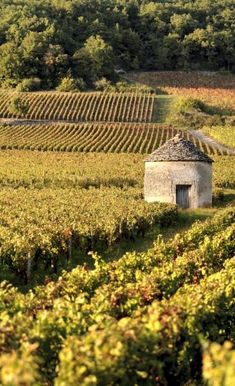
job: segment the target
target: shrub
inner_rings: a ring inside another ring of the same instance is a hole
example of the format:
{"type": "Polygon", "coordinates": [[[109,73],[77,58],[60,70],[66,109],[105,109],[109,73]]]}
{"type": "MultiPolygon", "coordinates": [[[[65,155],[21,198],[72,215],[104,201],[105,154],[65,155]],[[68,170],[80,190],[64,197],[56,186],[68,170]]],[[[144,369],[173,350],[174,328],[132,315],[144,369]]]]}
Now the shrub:
{"type": "Polygon", "coordinates": [[[102,78],[98,80],[95,82],[95,86],[96,90],[101,91],[110,91],[112,89],[111,82],[104,77],[102,77],[102,78]]]}
{"type": "Polygon", "coordinates": [[[169,123],[173,124],[178,127],[181,127],[197,129],[201,128],[203,126],[223,125],[225,120],[223,116],[214,113],[210,107],[205,104],[200,100],[191,97],[185,98],[186,97],[181,97],[176,99],[176,101],[173,106],[171,114],[169,117],[169,123]]]}
{"type": "Polygon", "coordinates": [[[66,92],[72,92],[79,91],[83,91],[86,87],[84,80],[81,78],[76,78],[76,79],[69,75],[63,78],[57,87],[57,91],[66,92]]]}
{"type": "Polygon", "coordinates": [[[194,110],[205,111],[205,104],[200,100],[191,97],[185,98],[186,97],[181,97],[177,99],[175,103],[174,109],[176,112],[183,113],[188,112],[194,110]]]}
{"type": "Polygon", "coordinates": [[[133,92],[150,93],[154,93],[154,89],[149,86],[142,84],[138,83],[134,83],[134,84],[124,81],[121,81],[116,83],[116,87],[117,91],[122,92],[133,92]]]}
{"type": "Polygon", "coordinates": [[[224,193],[222,189],[216,188],[213,192],[213,198],[212,196],[213,202],[214,204],[215,202],[215,204],[220,202],[224,200],[224,193]]]}
{"type": "Polygon", "coordinates": [[[23,116],[23,118],[27,114],[29,107],[28,103],[19,96],[15,96],[12,100],[9,106],[9,112],[13,114],[14,115],[23,116]]]}
{"type": "Polygon", "coordinates": [[[17,81],[13,79],[5,79],[5,80],[1,82],[1,88],[4,89],[8,90],[9,89],[14,89],[17,85],[17,81]]]}
{"type": "Polygon", "coordinates": [[[76,82],[77,88],[79,91],[84,91],[86,89],[86,85],[85,81],[81,78],[76,78],[76,82]]]}
{"type": "Polygon", "coordinates": [[[24,79],[17,85],[16,90],[19,92],[24,92],[37,91],[40,89],[41,85],[41,80],[38,78],[28,78],[24,79]]]}

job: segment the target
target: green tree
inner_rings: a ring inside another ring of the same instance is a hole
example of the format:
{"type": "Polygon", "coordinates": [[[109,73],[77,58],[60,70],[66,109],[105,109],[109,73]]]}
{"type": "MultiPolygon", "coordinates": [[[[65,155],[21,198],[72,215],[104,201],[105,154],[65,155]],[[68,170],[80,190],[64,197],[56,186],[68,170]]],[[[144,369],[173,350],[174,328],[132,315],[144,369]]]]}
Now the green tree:
{"type": "Polygon", "coordinates": [[[83,47],[75,53],[73,57],[75,70],[76,75],[81,77],[85,79],[88,84],[94,82],[103,76],[110,78],[114,75],[114,69],[113,52],[112,47],[103,40],[98,34],[97,36],[92,36],[87,39],[83,47]]]}
{"type": "Polygon", "coordinates": [[[0,82],[2,83],[6,81],[13,85],[18,83],[22,77],[24,69],[22,55],[22,51],[19,47],[15,46],[17,45],[13,42],[10,41],[0,46],[0,82]]]}
{"type": "Polygon", "coordinates": [[[92,69],[95,75],[95,77],[108,76],[112,75],[114,70],[113,63],[113,52],[112,47],[103,40],[101,36],[97,35],[89,37],[85,43],[84,48],[88,55],[91,59],[92,63],[92,69]]]}

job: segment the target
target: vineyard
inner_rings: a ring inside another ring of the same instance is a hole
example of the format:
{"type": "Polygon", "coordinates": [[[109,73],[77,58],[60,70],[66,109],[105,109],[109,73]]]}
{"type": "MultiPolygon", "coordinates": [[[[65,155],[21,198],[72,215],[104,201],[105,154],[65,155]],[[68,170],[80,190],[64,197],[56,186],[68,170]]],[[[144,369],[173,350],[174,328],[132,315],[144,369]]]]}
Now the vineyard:
{"type": "Polygon", "coordinates": [[[91,250],[105,250],[119,241],[133,241],[142,236],[155,226],[160,228],[174,222],[177,213],[175,206],[159,204],[148,205],[142,198],[143,168],[143,157],[127,155],[122,156],[110,154],[81,154],[29,152],[3,151],[0,156],[2,162],[0,168],[0,199],[1,217],[0,230],[2,279],[7,275],[22,284],[37,281],[37,274],[44,275],[49,273],[56,274],[61,267],[79,263],[80,259],[88,260],[87,253],[91,250]]]}
{"type": "Polygon", "coordinates": [[[191,97],[202,100],[207,103],[214,106],[219,106],[231,113],[234,114],[235,106],[235,76],[231,74],[227,74],[225,75],[217,73],[197,72],[185,72],[163,71],[161,72],[149,72],[133,73],[130,75],[130,79],[136,82],[143,83],[158,90],[158,93],[166,93],[172,95],[178,96],[191,97]]]}
{"type": "MultiPolygon", "coordinates": [[[[176,220],[177,214],[175,206],[155,203],[150,205],[143,200],[144,156],[127,154],[65,153],[14,151],[2,151],[0,155],[0,200],[1,218],[0,229],[1,251],[1,278],[7,276],[22,283],[37,282],[37,276],[40,271],[42,276],[46,274],[55,274],[64,266],[79,263],[80,259],[87,261],[87,252],[94,250],[103,251],[122,240],[132,242],[145,236],[147,232],[157,226],[157,234],[163,226],[167,226],[176,220]]],[[[227,157],[215,156],[214,172],[214,188],[235,188],[235,175],[233,165],[234,157],[227,157]]]]}
{"type": "Polygon", "coordinates": [[[102,93],[98,92],[82,93],[61,93],[55,92],[21,93],[11,93],[3,90],[0,94],[0,118],[26,118],[32,120],[57,120],[79,122],[151,122],[153,114],[155,101],[155,95],[138,93],[102,93]],[[13,114],[9,109],[12,100],[15,96],[20,97],[22,101],[26,102],[29,108],[26,115],[13,114]]]}
{"type": "Polygon", "coordinates": [[[0,149],[38,150],[45,151],[89,152],[142,153],[150,153],[163,144],[169,139],[173,137],[179,132],[186,138],[190,140],[199,148],[203,151],[211,155],[224,155],[228,154],[226,149],[220,149],[196,138],[189,132],[185,131],[181,131],[172,127],[165,127],[155,124],[101,123],[85,123],[81,124],[53,123],[54,124],[14,125],[4,125],[0,126],[0,149]]]}
{"type": "MultiPolygon", "coordinates": [[[[85,189],[105,187],[126,189],[131,188],[138,188],[140,197],[143,191],[144,169],[144,163],[145,155],[138,154],[92,153],[67,153],[30,151],[2,150],[0,153],[0,188],[9,187],[14,189],[21,188],[36,189],[36,191],[46,188],[60,189],[77,188],[85,189]]],[[[214,188],[235,188],[234,156],[213,156],[214,161],[213,168],[213,174],[214,188]]]]}
{"type": "Polygon", "coordinates": [[[170,205],[158,204],[149,205],[141,199],[138,189],[129,188],[127,192],[117,188],[105,188],[84,190],[70,189],[45,189],[38,191],[21,188],[17,190],[5,188],[1,189],[0,196],[1,220],[0,232],[1,244],[1,262],[6,268],[7,266],[21,278],[27,282],[31,276],[31,268],[36,271],[39,267],[45,272],[51,267],[56,273],[60,264],[59,258],[71,260],[73,250],[84,254],[91,250],[104,249],[122,239],[133,240],[141,235],[144,236],[145,232],[155,224],[162,225],[167,225],[174,221],[176,214],[176,208],[170,205]]]}
{"type": "Polygon", "coordinates": [[[117,261],[105,262],[97,254],[93,254],[95,269],[90,269],[86,265],[77,267],[69,273],[65,273],[56,281],[51,281],[49,277],[44,286],[23,294],[6,282],[2,282],[0,288],[1,309],[2,313],[0,334],[1,340],[0,369],[0,381],[2,385],[55,385],[60,386],[89,385],[127,385],[130,379],[135,385],[180,385],[207,382],[211,385],[223,385],[220,380],[228,376],[229,381],[234,379],[234,331],[235,281],[234,276],[235,262],[234,255],[235,247],[234,208],[221,210],[211,219],[203,223],[196,223],[191,229],[167,242],[159,238],[152,248],[143,253],[128,253],[117,261]],[[230,368],[230,376],[226,375],[230,368]]]}
{"type": "MultiPolygon", "coordinates": [[[[161,98],[149,93],[103,93],[99,92],[75,93],[42,92],[17,94],[1,91],[0,99],[0,213],[0,386],[192,386],[196,385],[229,386],[235,383],[234,363],[235,357],[235,207],[235,156],[224,147],[191,131],[177,129],[165,122],[173,97],[167,95],[161,98]],[[171,204],[146,203],[143,199],[144,167],[145,157],[178,133],[189,140],[213,159],[213,207],[189,211],[184,211],[171,204]],[[11,103],[14,95],[18,96],[30,106],[26,115],[12,114],[11,103]]],[[[233,112],[234,97],[231,93],[234,86],[232,77],[189,74],[178,73],[174,80],[169,72],[157,76],[155,85],[162,92],[177,95],[192,95],[233,112]]],[[[204,128],[204,132],[231,146],[235,145],[233,127],[204,128]]],[[[155,73],[146,78],[153,84],[155,73]]]]}
{"type": "MultiPolygon", "coordinates": [[[[18,151],[16,150],[8,151],[3,149],[0,153],[0,187],[11,187],[15,189],[20,187],[32,189],[53,188],[82,188],[87,189],[91,187],[115,187],[119,188],[140,187],[140,194],[143,187],[144,165],[144,156],[137,154],[73,153],[43,152],[18,151]]],[[[231,165],[230,158],[225,156],[225,166],[231,165]]],[[[222,175],[219,169],[218,177],[222,175]]],[[[220,163],[215,164],[220,166],[220,163]]]]}

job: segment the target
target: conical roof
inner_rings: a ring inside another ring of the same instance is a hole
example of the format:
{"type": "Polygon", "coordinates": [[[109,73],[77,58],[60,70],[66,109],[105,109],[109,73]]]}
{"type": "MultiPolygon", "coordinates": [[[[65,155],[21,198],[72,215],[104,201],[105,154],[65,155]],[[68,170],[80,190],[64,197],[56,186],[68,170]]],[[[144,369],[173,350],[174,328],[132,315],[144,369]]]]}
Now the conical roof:
{"type": "Polygon", "coordinates": [[[172,161],[198,161],[211,163],[214,161],[200,150],[191,142],[183,138],[178,134],[175,137],[167,141],[164,145],[160,147],[147,157],[146,162],[172,161]]]}

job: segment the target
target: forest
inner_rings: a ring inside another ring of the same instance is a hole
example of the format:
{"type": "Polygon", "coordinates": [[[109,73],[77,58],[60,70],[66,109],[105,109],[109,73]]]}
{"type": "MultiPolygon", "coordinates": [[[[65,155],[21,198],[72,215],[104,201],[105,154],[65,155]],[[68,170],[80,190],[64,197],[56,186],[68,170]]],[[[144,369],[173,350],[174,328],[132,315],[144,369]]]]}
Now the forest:
{"type": "Polygon", "coordinates": [[[150,1],[144,0],[1,0],[0,7],[0,86],[6,88],[13,88],[17,87],[18,91],[34,91],[40,89],[57,89],[61,91],[82,90],[98,88],[105,82],[115,82],[121,69],[125,71],[136,70],[184,70],[235,71],[235,6],[233,0],[167,0],[150,1]]]}

